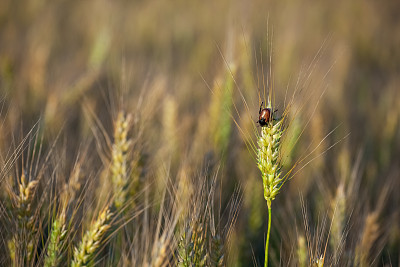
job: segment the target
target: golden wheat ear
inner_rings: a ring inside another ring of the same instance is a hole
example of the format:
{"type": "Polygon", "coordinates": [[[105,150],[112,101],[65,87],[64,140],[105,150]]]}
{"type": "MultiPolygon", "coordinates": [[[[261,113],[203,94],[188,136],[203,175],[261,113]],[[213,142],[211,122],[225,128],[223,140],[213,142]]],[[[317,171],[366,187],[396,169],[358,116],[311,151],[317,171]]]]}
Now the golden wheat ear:
{"type": "Polygon", "coordinates": [[[111,179],[113,187],[114,193],[114,204],[117,209],[121,208],[125,204],[128,192],[128,179],[127,156],[128,150],[131,145],[131,140],[128,140],[127,135],[128,137],[129,126],[131,119],[131,115],[125,115],[124,112],[119,112],[115,125],[114,136],[114,143],[112,147],[111,179]]]}
{"type": "Polygon", "coordinates": [[[37,185],[38,187],[38,180],[29,181],[26,176],[23,170],[18,187],[18,193],[16,194],[10,191],[11,198],[13,199],[15,207],[14,214],[15,212],[15,219],[17,222],[17,226],[16,231],[12,239],[8,241],[8,247],[11,255],[11,259],[15,265],[22,264],[28,264],[34,258],[35,242],[34,237],[37,231],[35,223],[35,216],[32,210],[32,203],[35,196],[37,185]]]}
{"type": "Polygon", "coordinates": [[[73,260],[71,264],[72,267],[85,266],[90,263],[94,256],[96,252],[100,246],[104,236],[108,230],[111,226],[110,220],[113,214],[107,206],[99,215],[96,221],[92,223],[88,231],[84,235],[80,243],[74,250],[73,260]]]}

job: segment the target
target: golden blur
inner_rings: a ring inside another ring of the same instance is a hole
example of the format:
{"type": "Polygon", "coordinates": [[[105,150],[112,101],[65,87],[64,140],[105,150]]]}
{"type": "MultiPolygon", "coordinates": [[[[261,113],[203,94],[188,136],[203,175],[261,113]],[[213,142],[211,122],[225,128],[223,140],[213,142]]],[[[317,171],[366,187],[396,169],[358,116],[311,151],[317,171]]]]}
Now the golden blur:
{"type": "MultiPolygon", "coordinates": [[[[199,238],[192,235],[201,230],[233,225],[228,232],[221,231],[218,241],[224,244],[225,258],[216,257],[216,262],[232,266],[246,266],[254,261],[262,263],[268,210],[263,200],[262,180],[252,151],[260,103],[268,97],[268,88],[273,88],[273,103],[279,115],[291,104],[282,150],[283,174],[292,169],[294,175],[282,189],[275,203],[270,246],[271,266],[310,266],[322,260],[329,266],[375,266],[399,264],[400,231],[400,198],[396,191],[400,184],[400,1],[344,1],[283,0],[279,1],[198,1],[112,1],[108,0],[62,1],[31,0],[25,2],[2,0],[0,4],[0,142],[2,189],[12,190],[20,183],[23,166],[36,165],[36,158],[30,155],[40,146],[45,172],[35,166],[38,178],[30,177],[25,183],[41,180],[36,190],[54,189],[70,182],[78,167],[76,180],[80,181],[70,205],[77,208],[72,217],[77,229],[85,229],[113,198],[110,191],[112,180],[108,180],[115,122],[120,111],[130,114],[128,135],[133,152],[127,152],[125,180],[135,176],[135,182],[124,181],[119,190],[124,191],[129,183],[136,184],[121,199],[128,201],[120,213],[132,215],[132,221],[145,226],[149,218],[134,215],[148,209],[152,219],[160,214],[163,227],[172,226],[168,233],[148,223],[160,232],[149,234],[147,240],[132,226],[126,225],[129,238],[116,234],[96,259],[101,264],[139,265],[166,262],[173,265],[183,245],[178,235],[197,245],[199,238]],[[168,241],[168,250],[153,250],[153,240],[168,241]],[[129,248],[142,247],[134,253],[142,255],[133,259],[129,248]],[[50,152],[50,160],[45,160],[45,152],[50,152]],[[212,212],[216,218],[204,220],[212,212]],[[213,204],[207,197],[213,191],[213,204]],[[185,230],[193,226],[191,235],[185,230]]],[[[52,221],[47,216],[56,209],[51,200],[58,196],[48,195],[34,198],[46,216],[35,215],[37,225],[50,225],[52,221]]],[[[3,235],[1,262],[10,262],[18,251],[8,251],[6,243],[16,237],[8,233],[3,235]]],[[[77,244],[81,235],[70,234],[68,244],[77,244]]],[[[29,241],[39,238],[46,228],[29,235],[29,241]]],[[[7,207],[8,194],[1,193],[1,205],[7,207]]],[[[192,259],[204,264],[205,258],[199,255],[192,259]]],[[[40,264],[44,259],[37,253],[36,263],[40,264]]],[[[5,231],[7,223],[2,221],[0,231],[5,231]]],[[[209,235],[216,240],[218,230],[209,235]]],[[[46,245],[37,245],[38,252],[46,245]]],[[[209,237],[203,231],[199,237],[209,237]]]]}

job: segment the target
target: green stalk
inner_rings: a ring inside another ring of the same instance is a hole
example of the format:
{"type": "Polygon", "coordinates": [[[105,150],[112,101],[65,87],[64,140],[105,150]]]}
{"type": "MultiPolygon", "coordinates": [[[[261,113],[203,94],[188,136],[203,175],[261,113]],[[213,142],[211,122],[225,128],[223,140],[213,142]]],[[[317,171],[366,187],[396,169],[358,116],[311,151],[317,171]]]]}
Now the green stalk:
{"type": "MultiPolygon", "coordinates": [[[[268,253],[271,224],[271,208],[272,202],[280,191],[281,187],[285,182],[285,176],[281,178],[281,170],[282,166],[280,158],[281,138],[283,133],[282,124],[282,120],[272,120],[267,123],[267,125],[262,126],[261,133],[258,139],[257,164],[262,176],[263,184],[264,197],[267,202],[268,208],[268,229],[265,250],[265,261],[264,266],[268,267],[268,253]]],[[[269,102],[268,107],[272,111],[272,108],[269,102]]]]}
{"type": "Polygon", "coordinates": [[[271,201],[267,201],[268,209],[268,225],[267,236],[265,250],[265,261],[264,266],[267,267],[268,267],[268,256],[269,240],[270,236],[271,222],[271,201]]]}

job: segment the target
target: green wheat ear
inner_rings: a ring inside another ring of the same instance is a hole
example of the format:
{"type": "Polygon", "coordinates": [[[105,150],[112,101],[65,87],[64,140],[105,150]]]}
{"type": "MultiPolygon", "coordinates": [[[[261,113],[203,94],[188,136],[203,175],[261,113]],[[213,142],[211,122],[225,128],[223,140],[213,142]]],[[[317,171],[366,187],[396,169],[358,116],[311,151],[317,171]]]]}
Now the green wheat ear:
{"type": "Polygon", "coordinates": [[[61,214],[53,221],[51,231],[49,244],[47,250],[46,257],[44,262],[44,266],[47,267],[58,266],[60,262],[62,249],[68,230],[66,224],[66,215],[64,209],[61,214]]]}
{"type": "Polygon", "coordinates": [[[281,164],[279,160],[280,148],[280,143],[281,137],[283,132],[281,126],[283,121],[279,121],[276,123],[270,122],[266,127],[262,127],[261,134],[258,141],[258,168],[260,169],[262,176],[264,193],[264,197],[267,201],[269,207],[271,205],[271,201],[275,199],[276,195],[279,193],[281,185],[284,180],[280,177],[281,171],[281,164]]]}
{"type": "MultiPolygon", "coordinates": [[[[264,266],[268,267],[268,251],[271,222],[271,209],[272,201],[280,191],[281,187],[285,181],[285,177],[281,177],[281,171],[282,165],[280,160],[281,140],[283,129],[282,125],[283,119],[272,120],[266,125],[262,127],[261,134],[258,139],[257,158],[257,164],[262,174],[264,198],[266,199],[268,208],[268,229],[265,250],[265,261],[264,266]]],[[[269,100],[268,108],[272,109],[269,100]]]]}

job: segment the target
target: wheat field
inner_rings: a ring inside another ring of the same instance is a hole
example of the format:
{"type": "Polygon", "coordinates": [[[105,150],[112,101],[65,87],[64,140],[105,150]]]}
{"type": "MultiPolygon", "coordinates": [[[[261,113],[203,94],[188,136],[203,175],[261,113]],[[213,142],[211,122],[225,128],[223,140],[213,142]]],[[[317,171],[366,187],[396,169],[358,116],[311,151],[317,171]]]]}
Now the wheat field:
{"type": "Polygon", "coordinates": [[[109,1],[105,0],[65,1],[30,0],[24,1],[0,0],[0,266],[340,266],[400,266],[400,88],[400,5],[398,1],[313,1],[307,0],[195,1],[109,1]]]}

